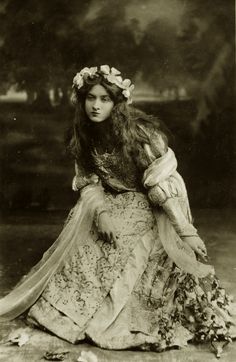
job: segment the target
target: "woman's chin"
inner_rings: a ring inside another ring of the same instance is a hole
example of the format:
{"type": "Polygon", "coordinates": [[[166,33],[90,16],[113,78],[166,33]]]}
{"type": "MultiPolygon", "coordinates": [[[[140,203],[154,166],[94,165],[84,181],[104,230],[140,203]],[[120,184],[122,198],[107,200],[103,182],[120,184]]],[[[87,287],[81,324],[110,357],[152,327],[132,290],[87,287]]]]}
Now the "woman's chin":
{"type": "Polygon", "coordinates": [[[92,116],[90,117],[89,117],[92,122],[96,123],[100,123],[104,121],[105,120],[97,116],[92,116]]]}

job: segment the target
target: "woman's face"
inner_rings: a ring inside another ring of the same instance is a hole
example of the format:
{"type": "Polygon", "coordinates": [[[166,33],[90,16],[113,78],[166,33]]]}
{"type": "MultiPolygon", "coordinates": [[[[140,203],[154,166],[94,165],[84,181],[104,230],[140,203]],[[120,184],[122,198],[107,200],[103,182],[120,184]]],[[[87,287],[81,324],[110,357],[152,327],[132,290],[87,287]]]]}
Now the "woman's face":
{"type": "Polygon", "coordinates": [[[98,84],[92,87],[88,93],[85,100],[85,110],[88,117],[92,122],[96,122],[97,123],[102,122],[108,118],[109,117],[114,106],[114,102],[113,101],[106,90],[102,85],[98,84]]]}

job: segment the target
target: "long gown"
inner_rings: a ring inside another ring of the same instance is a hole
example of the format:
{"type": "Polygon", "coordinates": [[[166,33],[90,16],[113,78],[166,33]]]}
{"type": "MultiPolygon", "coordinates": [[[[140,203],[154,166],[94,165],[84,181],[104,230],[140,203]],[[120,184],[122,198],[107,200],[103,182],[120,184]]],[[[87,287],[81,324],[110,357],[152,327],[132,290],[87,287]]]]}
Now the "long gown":
{"type": "MultiPolygon", "coordinates": [[[[55,272],[48,281],[43,291],[27,313],[27,321],[51,332],[61,338],[73,343],[78,343],[86,338],[102,348],[119,349],[136,348],[159,351],[174,346],[184,347],[188,341],[203,342],[218,340],[223,341],[230,341],[233,322],[230,308],[231,302],[230,298],[220,286],[216,277],[210,273],[206,273],[200,278],[197,273],[187,271],[169,250],[171,235],[164,232],[164,238],[159,221],[163,216],[171,226],[180,243],[184,232],[194,231],[186,194],[180,194],[176,188],[174,172],[168,177],[164,176],[158,184],[159,189],[152,187],[150,193],[144,188],[140,168],[136,165],[123,160],[121,150],[115,149],[110,153],[93,153],[95,174],[99,177],[104,189],[104,201],[109,214],[116,226],[119,247],[115,249],[113,244],[105,241],[100,237],[96,223],[92,223],[87,236],[79,242],[75,242],[55,272]],[[178,216],[181,205],[182,217],[178,216]],[[169,206],[164,208],[166,200],[169,206]]],[[[146,129],[150,137],[150,145],[145,145],[139,152],[143,160],[144,170],[153,165],[156,159],[161,158],[167,148],[160,134],[146,129]]],[[[77,180],[83,182],[87,177],[77,165],[77,180]]],[[[75,209],[71,210],[68,223],[75,218],[75,209]]],[[[149,172],[146,179],[151,176],[149,172]]]]}

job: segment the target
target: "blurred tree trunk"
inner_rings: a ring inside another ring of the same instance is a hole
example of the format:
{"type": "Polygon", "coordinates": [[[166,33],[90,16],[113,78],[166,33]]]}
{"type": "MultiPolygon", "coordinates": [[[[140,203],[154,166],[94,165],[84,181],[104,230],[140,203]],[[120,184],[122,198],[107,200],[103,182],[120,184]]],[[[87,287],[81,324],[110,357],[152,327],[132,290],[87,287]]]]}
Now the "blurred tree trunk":
{"type": "Polygon", "coordinates": [[[34,102],[33,103],[35,107],[39,110],[47,110],[51,109],[51,102],[49,97],[49,93],[46,89],[42,88],[40,88],[37,92],[36,98],[34,102]]]}
{"type": "Polygon", "coordinates": [[[193,125],[196,131],[198,131],[200,127],[202,122],[207,120],[211,115],[219,113],[228,108],[233,100],[232,96],[234,92],[232,79],[234,78],[234,68],[232,60],[234,57],[234,50],[232,44],[225,43],[220,49],[211,68],[204,81],[202,82],[200,96],[198,102],[198,111],[197,116],[193,125]]]}
{"type": "Polygon", "coordinates": [[[35,99],[35,90],[33,89],[26,89],[27,99],[27,103],[30,105],[34,103],[35,99]]]}
{"type": "Polygon", "coordinates": [[[68,106],[70,102],[69,94],[68,92],[68,88],[66,87],[62,87],[62,95],[60,104],[63,106],[68,106]]]}
{"type": "Polygon", "coordinates": [[[53,105],[58,106],[56,105],[60,105],[61,101],[61,99],[59,89],[58,87],[54,87],[53,90],[53,105]]]}

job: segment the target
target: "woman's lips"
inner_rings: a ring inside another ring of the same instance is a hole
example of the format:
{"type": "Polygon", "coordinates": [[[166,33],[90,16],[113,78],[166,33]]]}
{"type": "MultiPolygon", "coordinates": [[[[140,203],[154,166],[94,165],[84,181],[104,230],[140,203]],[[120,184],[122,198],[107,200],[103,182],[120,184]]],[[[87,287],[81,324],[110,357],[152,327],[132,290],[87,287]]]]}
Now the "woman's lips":
{"type": "Polygon", "coordinates": [[[92,115],[95,116],[99,115],[101,113],[95,112],[91,112],[92,115]]]}

